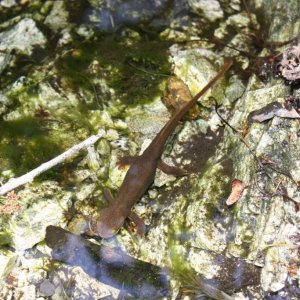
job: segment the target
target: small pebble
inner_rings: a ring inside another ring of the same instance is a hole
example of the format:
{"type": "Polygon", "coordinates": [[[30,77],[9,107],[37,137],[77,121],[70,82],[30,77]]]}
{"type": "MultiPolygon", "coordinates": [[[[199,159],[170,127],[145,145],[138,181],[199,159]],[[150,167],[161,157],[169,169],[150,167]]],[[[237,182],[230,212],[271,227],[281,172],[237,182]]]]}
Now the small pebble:
{"type": "Polygon", "coordinates": [[[51,280],[45,279],[41,284],[39,288],[40,293],[44,296],[48,296],[46,297],[52,296],[55,292],[55,286],[49,281],[51,280]]]}

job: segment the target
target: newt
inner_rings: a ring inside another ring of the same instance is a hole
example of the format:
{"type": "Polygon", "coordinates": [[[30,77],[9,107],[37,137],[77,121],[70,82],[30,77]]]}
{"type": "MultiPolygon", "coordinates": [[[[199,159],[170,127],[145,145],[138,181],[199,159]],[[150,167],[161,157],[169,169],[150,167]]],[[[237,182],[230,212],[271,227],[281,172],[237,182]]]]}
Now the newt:
{"type": "Polygon", "coordinates": [[[183,176],[188,174],[187,171],[178,167],[168,165],[161,160],[162,155],[166,141],[173,132],[181,119],[196,103],[198,99],[206,93],[223,75],[232,65],[232,60],[227,60],[222,69],[218,72],[216,76],[211,79],[204,88],[193,97],[191,101],[186,103],[181,109],[176,112],[160,131],[145,150],[140,156],[130,156],[121,158],[117,165],[122,166],[130,165],[130,167],[127,172],[115,199],[114,200],[108,188],[104,190],[104,196],[109,202],[108,206],[100,211],[100,217],[96,225],[96,231],[101,238],[108,238],[114,236],[123,225],[126,218],[130,218],[137,226],[138,233],[143,233],[145,230],[145,225],[142,219],[135,213],[131,210],[134,205],[143,195],[153,182],[157,167],[167,174],[171,174],[177,176],[183,176]]]}

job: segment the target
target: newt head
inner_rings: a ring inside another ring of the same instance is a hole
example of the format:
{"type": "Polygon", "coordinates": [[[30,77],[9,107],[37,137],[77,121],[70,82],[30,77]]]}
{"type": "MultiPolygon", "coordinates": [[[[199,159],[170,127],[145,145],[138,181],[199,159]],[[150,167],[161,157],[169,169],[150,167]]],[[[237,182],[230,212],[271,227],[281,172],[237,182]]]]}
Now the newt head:
{"type": "Polygon", "coordinates": [[[100,212],[100,219],[96,224],[96,230],[99,236],[103,238],[108,238],[114,236],[119,230],[123,225],[125,219],[124,215],[120,212],[119,213],[116,209],[112,211],[111,207],[103,208],[100,212]]]}

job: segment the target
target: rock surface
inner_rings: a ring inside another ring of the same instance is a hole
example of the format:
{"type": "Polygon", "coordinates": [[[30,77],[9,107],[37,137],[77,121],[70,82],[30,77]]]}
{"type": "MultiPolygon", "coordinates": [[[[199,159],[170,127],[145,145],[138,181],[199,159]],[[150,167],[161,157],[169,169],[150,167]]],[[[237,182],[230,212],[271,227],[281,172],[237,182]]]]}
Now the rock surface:
{"type": "Polygon", "coordinates": [[[0,33],[0,48],[1,52],[8,53],[14,50],[22,54],[31,55],[34,47],[44,47],[46,43],[46,39],[44,35],[38,28],[33,20],[28,18],[25,18],[18,23],[11,29],[0,33]]]}
{"type": "Polygon", "coordinates": [[[300,198],[299,121],[276,117],[262,123],[248,121],[248,115],[274,102],[285,103],[287,95],[300,96],[298,85],[287,86],[282,78],[273,76],[274,70],[262,56],[270,54],[270,42],[285,42],[299,34],[299,14],[297,1],[248,1],[248,12],[243,2],[237,0],[191,1],[122,1],[89,1],[84,3],[64,1],[6,1],[0,3],[5,13],[0,28],[0,112],[1,116],[0,175],[1,184],[38,166],[103,128],[107,134],[97,144],[24,186],[0,198],[0,274],[4,281],[0,285],[0,297],[4,299],[66,299],[100,299],[110,296],[116,298],[119,292],[92,279],[80,269],[50,262],[50,249],[44,245],[45,228],[49,225],[61,226],[79,235],[86,227],[88,221],[97,219],[99,210],[107,205],[103,195],[103,187],[109,187],[114,194],[122,183],[127,170],[116,168],[119,156],[140,154],[171,116],[171,112],[162,101],[166,84],[171,76],[188,88],[191,95],[195,95],[221,67],[225,57],[234,57],[234,67],[198,102],[198,108],[180,123],[167,142],[163,156],[163,161],[186,168],[190,174],[182,178],[176,178],[158,171],[154,183],[133,209],[146,221],[148,233],[141,239],[128,221],[114,239],[101,242],[120,247],[134,257],[172,270],[173,299],[187,277],[193,296],[201,294],[199,278],[220,288],[237,299],[299,299],[299,249],[300,245],[299,208],[300,198]],[[230,208],[226,204],[233,179],[240,179],[246,186],[239,200],[230,208]],[[222,106],[218,111],[227,122],[226,127],[216,112],[213,99],[222,106]],[[188,266],[184,273],[177,262],[183,261],[188,266]]]}

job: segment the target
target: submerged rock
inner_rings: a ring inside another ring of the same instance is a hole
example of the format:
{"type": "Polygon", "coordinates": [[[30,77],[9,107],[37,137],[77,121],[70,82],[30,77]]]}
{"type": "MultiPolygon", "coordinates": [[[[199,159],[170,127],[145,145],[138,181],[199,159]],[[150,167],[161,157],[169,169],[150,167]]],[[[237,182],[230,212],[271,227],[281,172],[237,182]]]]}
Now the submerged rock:
{"type": "Polygon", "coordinates": [[[102,283],[86,274],[80,267],[75,267],[63,266],[51,274],[51,278],[53,283],[56,287],[55,292],[51,297],[52,299],[57,300],[64,298],[66,294],[70,297],[77,299],[91,299],[95,298],[100,299],[104,299],[108,297],[113,297],[113,299],[117,299],[119,294],[119,290],[113,288],[102,283]],[[66,289],[62,283],[68,282],[72,281],[73,285],[66,289]]]}
{"type": "Polygon", "coordinates": [[[154,1],[148,1],[144,0],[138,1],[127,0],[120,2],[115,0],[111,1],[104,1],[100,3],[96,1],[90,0],[91,5],[96,7],[97,9],[87,13],[90,20],[101,30],[106,31],[114,31],[122,26],[127,25],[140,25],[141,23],[148,22],[158,23],[158,25],[163,22],[162,16],[164,13],[168,5],[168,1],[164,0],[154,1]],[[156,17],[158,20],[155,21],[156,17]]]}

